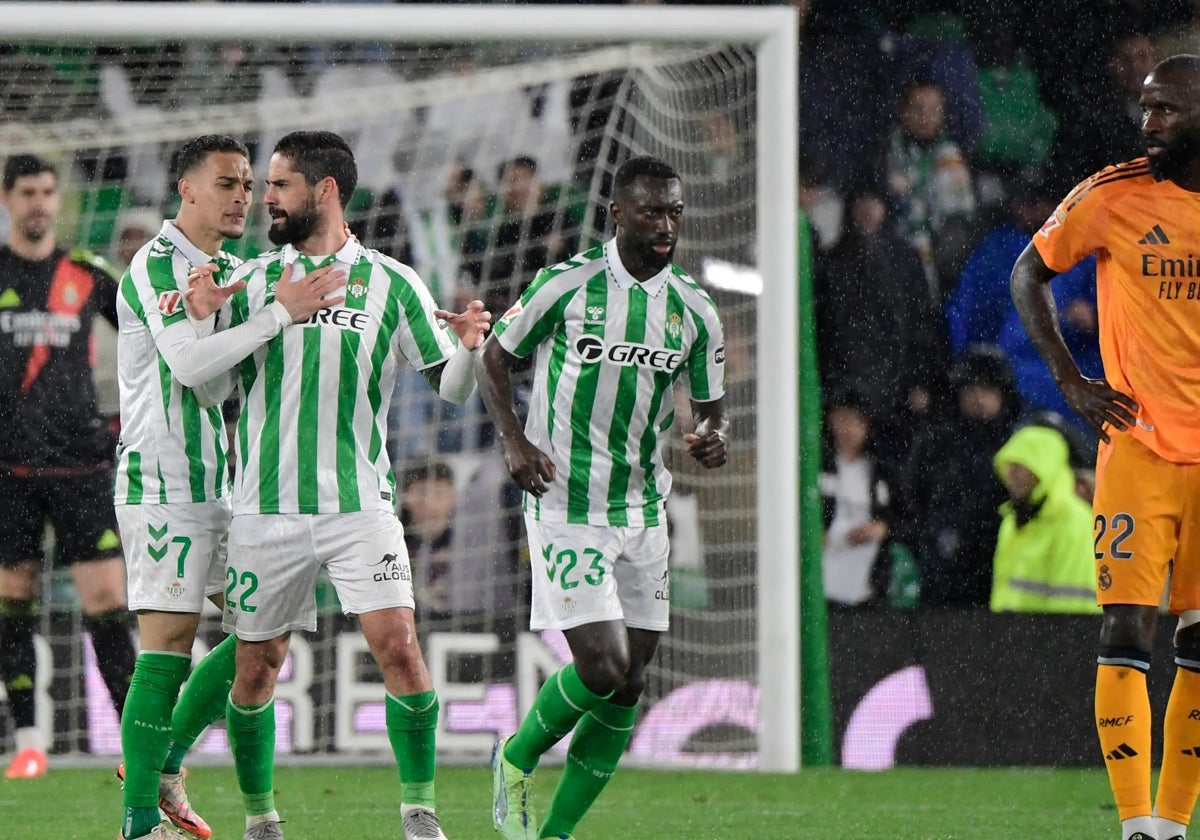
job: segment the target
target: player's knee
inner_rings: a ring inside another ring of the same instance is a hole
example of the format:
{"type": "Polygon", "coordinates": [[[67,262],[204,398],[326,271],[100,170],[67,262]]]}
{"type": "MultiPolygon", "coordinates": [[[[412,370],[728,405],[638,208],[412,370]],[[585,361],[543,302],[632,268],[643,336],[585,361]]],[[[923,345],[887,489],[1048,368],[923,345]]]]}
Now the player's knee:
{"type": "Polygon", "coordinates": [[[425,668],[420,648],[414,637],[405,638],[404,634],[398,634],[378,641],[370,646],[379,666],[386,678],[390,674],[406,682],[414,680],[424,672],[425,668]]]}
{"type": "Polygon", "coordinates": [[[630,659],[628,651],[624,649],[615,649],[589,652],[587,656],[576,659],[576,668],[583,683],[594,693],[606,695],[612,693],[624,685],[629,675],[630,659]]]}
{"type": "Polygon", "coordinates": [[[245,705],[264,702],[272,696],[278,674],[286,657],[287,648],[286,637],[265,642],[248,642],[239,641],[236,662],[236,672],[233,695],[235,702],[245,705]]]}
{"type": "Polygon", "coordinates": [[[1105,608],[1101,626],[1100,639],[1100,647],[1107,648],[1133,649],[1148,651],[1153,649],[1157,627],[1158,615],[1156,608],[1131,605],[1110,605],[1105,608]]]}
{"type": "Polygon", "coordinates": [[[636,705],[645,687],[645,679],[644,670],[640,668],[633,668],[627,675],[625,680],[613,693],[609,700],[617,705],[628,706],[636,705]]]}

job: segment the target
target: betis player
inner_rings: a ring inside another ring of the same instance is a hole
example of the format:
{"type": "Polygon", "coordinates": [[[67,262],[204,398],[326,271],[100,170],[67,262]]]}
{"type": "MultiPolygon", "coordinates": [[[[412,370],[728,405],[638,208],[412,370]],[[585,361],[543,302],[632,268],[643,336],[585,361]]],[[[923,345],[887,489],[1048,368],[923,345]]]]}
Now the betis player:
{"type": "Polygon", "coordinates": [[[1125,840],[1183,840],[1200,790],[1200,527],[1197,511],[1200,487],[1200,56],[1176,55],[1158,64],[1144,80],[1140,101],[1147,157],[1112,166],[1084,181],[1069,194],[1018,259],[1011,278],[1012,295],[1025,326],[1072,409],[1100,435],[1094,504],[1097,598],[1103,610],[1095,691],[1095,722],[1125,840]],[[1104,380],[1082,377],[1058,331],[1049,281],[1091,253],[1098,256],[1097,294],[1104,380]],[[1163,758],[1155,800],[1151,800],[1151,711],[1146,684],[1160,601],[1169,579],[1169,608],[1180,620],[1174,637],[1176,674],[1163,722],[1163,758]]]}
{"type": "Polygon", "coordinates": [[[227,707],[227,729],[247,813],[246,840],[268,840],[282,836],[273,798],[274,690],[292,631],[316,629],[314,588],[319,570],[324,566],[347,614],[356,615],[386,687],[386,727],[401,776],[401,824],[405,840],[445,840],[434,805],[435,735],[439,705],[416,638],[411,568],[395,506],[395,484],[386,450],[386,415],[398,365],[406,363],[420,371],[443,399],[462,404],[474,391],[473,358],[491,323],[479,300],[458,316],[438,309],[414,270],[362,245],[345,231],[344,206],[356,189],[357,169],[351,149],[339,135],[323,131],[286,134],[275,146],[269,165],[265,198],[272,220],[268,236],[282,248],[245,263],[233,276],[247,285],[230,299],[231,324],[255,320],[293,278],[333,265],[345,272],[344,302],[275,337],[241,364],[238,373],[242,410],[237,426],[238,472],[229,542],[225,628],[237,634],[236,675],[227,707]]]}
{"type": "Polygon", "coordinates": [[[525,519],[533,565],[531,628],[563,630],[575,661],[549,677],[517,732],[499,742],[493,754],[493,822],[505,839],[568,838],[613,774],[632,734],[645,671],[669,618],[668,537],[664,505],[672,482],[661,456],[662,439],[674,420],[673,388],[678,380],[690,397],[696,432],[683,435],[689,453],[708,469],[726,462],[724,345],[718,311],[709,296],[672,261],[684,209],[680,177],[668,164],[646,156],[626,161],[616,172],[611,213],[618,229],[614,239],[539,273],[522,297],[500,320],[476,363],[480,393],[501,438],[508,468],[525,495],[525,519]],[[572,730],[567,763],[540,831],[529,801],[531,775],[545,752],[572,730]],[[536,354],[533,392],[524,430],[516,414],[510,368],[529,354],[536,354]]]}
{"type": "Polygon", "coordinates": [[[337,284],[337,275],[289,285],[288,294],[237,329],[213,334],[213,319],[193,320],[184,308],[191,274],[215,270],[215,281],[226,279],[239,260],[220,250],[225,239],[242,237],[253,184],[246,146],[232,137],[208,134],[183,144],[175,165],[181,205],[175,220],[165,220],[158,235],[138,251],[118,286],[118,366],[122,434],[118,449],[114,502],[125,553],[129,609],[138,613],[140,648],[122,718],[125,817],[122,838],[163,837],[159,808],[180,828],[199,838],[211,837],[211,829],[190,809],[180,772],[183,755],[209,723],[223,716],[234,664],[233,637],[214,648],[191,676],[177,706],[176,699],[190,669],[192,647],[205,597],[223,606],[226,535],[230,518],[230,486],[224,423],[218,404],[229,391],[226,369],[295,320],[303,320],[329,303],[321,298],[337,284]]]}

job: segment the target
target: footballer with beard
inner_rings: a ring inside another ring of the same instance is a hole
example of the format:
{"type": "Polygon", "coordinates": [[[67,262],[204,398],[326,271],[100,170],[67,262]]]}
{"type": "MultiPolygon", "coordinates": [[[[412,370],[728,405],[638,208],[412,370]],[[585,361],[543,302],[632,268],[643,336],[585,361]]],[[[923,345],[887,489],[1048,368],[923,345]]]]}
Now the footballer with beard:
{"type": "Polygon", "coordinates": [[[1072,190],[1018,258],[1011,276],[1011,294],[1024,325],[1070,406],[1100,437],[1094,503],[1094,528],[1097,598],[1102,610],[1095,689],[1095,722],[1125,840],[1183,840],[1200,788],[1200,591],[1200,519],[1192,505],[1200,500],[1200,55],[1175,55],[1157,64],[1144,81],[1140,101],[1147,156],[1105,168],[1072,190]],[[1059,332],[1050,281],[1090,254],[1097,254],[1097,298],[1104,379],[1088,379],[1081,374],[1059,332]],[[1155,799],[1151,797],[1151,711],[1146,686],[1159,606],[1169,579],[1169,610],[1179,618],[1174,640],[1176,675],[1163,723],[1163,760],[1155,799]]]}

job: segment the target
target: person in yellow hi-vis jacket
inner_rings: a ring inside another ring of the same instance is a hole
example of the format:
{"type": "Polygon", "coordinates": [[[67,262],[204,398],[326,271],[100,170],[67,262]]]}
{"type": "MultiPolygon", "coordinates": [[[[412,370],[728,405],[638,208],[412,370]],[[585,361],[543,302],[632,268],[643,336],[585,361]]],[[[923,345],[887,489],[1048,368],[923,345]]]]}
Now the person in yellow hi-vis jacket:
{"type": "Polygon", "coordinates": [[[1096,600],[1096,569],[1092,535],[1092,513],[1089,505],[1076,494],[1074,475],[1069,464],[1069,446],[1061,434],[1050,427],[1031,425],[1018,429],[994,457],[994,466],[1010,497],[1000,508],[1002,518],[994,558],[990,607],[993,612],[1100,613],[1096,600]]]}

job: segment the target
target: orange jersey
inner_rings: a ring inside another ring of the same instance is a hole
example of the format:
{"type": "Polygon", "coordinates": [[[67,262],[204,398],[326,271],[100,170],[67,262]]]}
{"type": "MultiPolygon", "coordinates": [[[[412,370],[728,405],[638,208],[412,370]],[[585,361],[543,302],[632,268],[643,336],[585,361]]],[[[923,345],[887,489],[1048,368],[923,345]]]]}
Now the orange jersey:
{"type": "Polygon", "coordinates": [[[1140,407],[1132,435],[1163,459],[1177,463],[1200,463],[1200,194],[1187,191],[1168,180],[1156,181],[1144,157],[1106,168],[1076,186],[1032,239],[1048,268],[1060,273],[1092,253],[1097,254],[1097,297],[1100,345],[1106,378],[1112,388],[1133,395],[1140,407]]]}

